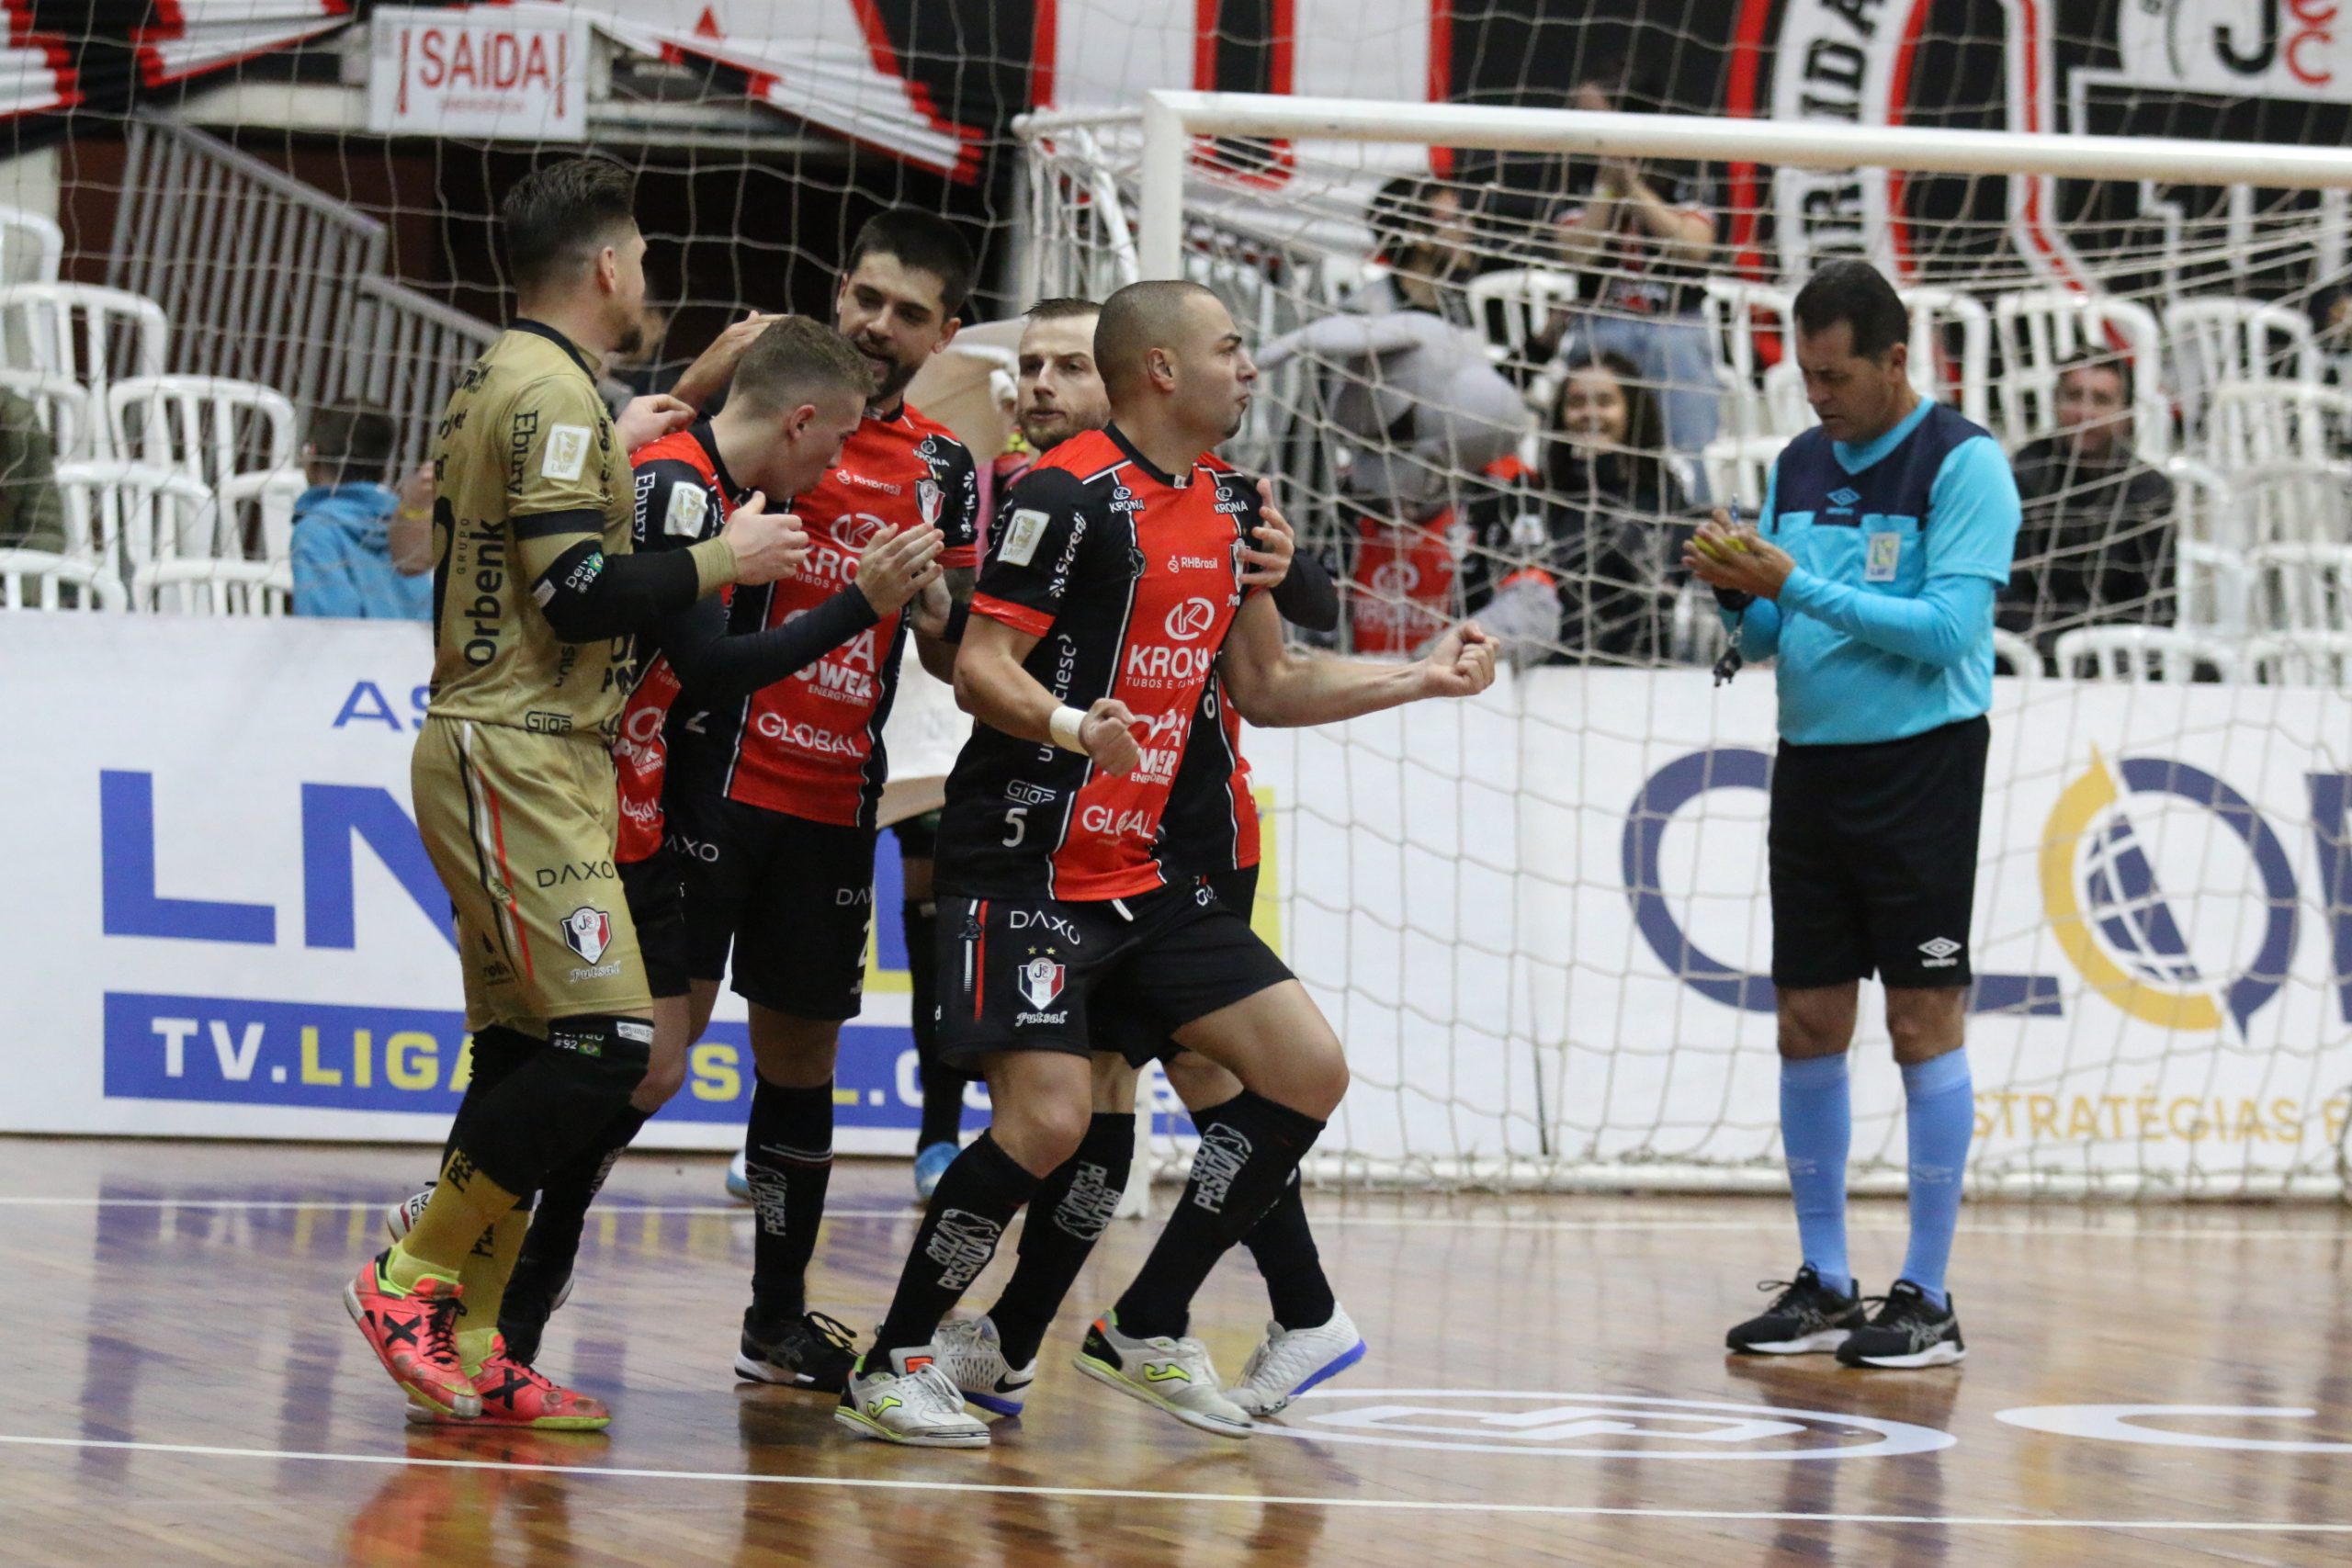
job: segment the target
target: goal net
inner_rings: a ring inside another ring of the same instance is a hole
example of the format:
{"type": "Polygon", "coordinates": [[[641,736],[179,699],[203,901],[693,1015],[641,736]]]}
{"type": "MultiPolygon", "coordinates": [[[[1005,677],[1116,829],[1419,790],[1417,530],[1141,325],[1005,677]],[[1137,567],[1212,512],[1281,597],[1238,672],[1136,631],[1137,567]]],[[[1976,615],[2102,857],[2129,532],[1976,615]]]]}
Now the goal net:
{"type": "MultiPolygon", "coordinates": [[[[1467,613],[1505,639],[1510,674],[1487,702],[1251,739],[1275,826],[1272,881],[1288,956],[1341,1027],[1356,1078],[1320,1157],[1350,1179],[1736,1188],[1781,1182],[1763,815],[1774,723],[1769,668],[1718,688],[1706,672],[1724,641],[1711,595],[1679,569],[1679,544],[1710,504],[1758,509],[1774,455],[1814,420],[1789,335],[1792,291],[1826,257],[1868,257],[1905,295],[1913,384],[1986,427],[2011,452],[2028,505],[2016,576],[2003,596],[1969,1022],[1979,1118],[1973,1177],[1986,1189],[2177,1195],[2335,1190],[2352,1083],[2352,403],[2344,389],[2347,156],[2300,148],[1826,128],[1640,115],[1173,95],[1144,113],[1037,115],[1024,121],[1022,297],[1103,293],[1140,276],[1185,276],[1221,296],[1266,367],[1234,460],[1273,476],[1293,522],[1345,583],[1343,649],[1402,657],[1467,613]]],[[[1897,1184],[1905,1154],[1900,1088],[1868,986],[1855,1068],[1857,1179],[1897,1184]]]]}

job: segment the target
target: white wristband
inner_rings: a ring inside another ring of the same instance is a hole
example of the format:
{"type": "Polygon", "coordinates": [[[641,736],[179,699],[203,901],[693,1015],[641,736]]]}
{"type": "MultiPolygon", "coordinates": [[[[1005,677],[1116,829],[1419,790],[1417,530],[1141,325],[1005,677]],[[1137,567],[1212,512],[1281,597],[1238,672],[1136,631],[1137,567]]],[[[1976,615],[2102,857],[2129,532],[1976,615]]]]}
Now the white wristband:
{"type": "Polygon", "coordinates": [[[1087,716],[1083,710],[1065,705],[1057,707],[1049,718],[1048,728],[1053,741],[1063,749],[1084,754],[1087,750],[1080,739],[1080,728],[1087,716]]]}

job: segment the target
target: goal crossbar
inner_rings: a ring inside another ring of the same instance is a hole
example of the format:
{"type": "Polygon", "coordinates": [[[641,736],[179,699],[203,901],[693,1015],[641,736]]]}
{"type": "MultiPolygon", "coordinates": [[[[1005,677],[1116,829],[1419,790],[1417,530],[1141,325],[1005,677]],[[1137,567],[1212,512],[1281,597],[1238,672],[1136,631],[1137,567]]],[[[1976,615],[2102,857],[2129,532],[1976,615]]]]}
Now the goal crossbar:
{"type": "Polygon", "coordinates": [[[2011,132],[1915,127],[1838,126],[1790,121],[1446,104],[1419,104],[1157,89],[1144,98],[1137,219],[1138,262],[1146,279],[1181,276],[1185,176],[1193,139],[1213,136],[1420,144],[1506,151],[1767,164],[1812,168],[1899,168],[1911,171],[2137,180],[2288,189],[2352,188],[2352,149],[2064,134],[2021,136],[2011,132]]]}

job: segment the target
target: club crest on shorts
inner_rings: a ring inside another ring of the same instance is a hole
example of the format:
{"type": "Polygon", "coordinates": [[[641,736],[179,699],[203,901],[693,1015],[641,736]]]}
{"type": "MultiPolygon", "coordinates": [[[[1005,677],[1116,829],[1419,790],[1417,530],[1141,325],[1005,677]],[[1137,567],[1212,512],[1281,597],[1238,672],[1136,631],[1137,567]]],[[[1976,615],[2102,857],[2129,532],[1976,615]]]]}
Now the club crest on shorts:
{"type": "Polygon", "coordinates": [[[915,493],[922,522],[928,526],[936,526],[944,507],[944,490],[935,479],[924,478],[915,484],[915,493]]]}
{"type": "Polygon", "coordinates": [[[1066,966],[1047,955],[1031,958],[1019,971],[1019,986],[1023,994],[1034,1009],[1042,1010],[1051,1005],[1061,993],[1065,985],[1066,966]]]}
{"type": "Polygon", "coordinates": [[[611,934],[611,922],[606,911],[582,905],[570,913],[562,921],[562,933],[566,944],[588,964],[595,964],[609,944],[611,934]]]}

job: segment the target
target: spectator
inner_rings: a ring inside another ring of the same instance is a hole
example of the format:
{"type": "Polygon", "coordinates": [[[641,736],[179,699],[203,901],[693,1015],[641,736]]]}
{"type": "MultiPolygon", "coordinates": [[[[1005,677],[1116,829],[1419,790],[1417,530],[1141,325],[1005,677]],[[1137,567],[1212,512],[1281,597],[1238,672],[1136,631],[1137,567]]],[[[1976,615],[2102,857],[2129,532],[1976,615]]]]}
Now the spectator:
{"type": "Polygon", "coordinates": [[[296,502],[291,554],[295,613],[301,615],[428,620],[432,604],[431,576],[407,574],[394,561],[390,531],[402,498],[383,483],[393,459],[397,435],[390,416],[374,409],[329,408],[316,414],[305,457],[309,488],[296,502]]]}
{"type": "Polygon", "coordinates": [[[33,404],[15,392],[0,388],[0,548],[27,548],[62,554],[67,549],[62,498],[54,481],[54,448],[33,404]]]}
{"type": "Polygon", "coordinates": [[[1649,662],[1662,656],[1688,525],[1676,520],[1690,505],[1684,488],[1661,457],[1662,430],[1657,405],[1629,360],[1616,354],[1579,356],[1567,367],[1550,412],[1539,490],[1502,537],[1480,537],[1478,558],[1464,574],[1472,582],[1469,607],[1516,659],[1649,662]],[[1496,570],[1503,573],[1489,599],[1478,580],[1496,570]]]}
{"type": "MultiPolygon", "coordinates": [[[[1693,457],[1717,434],[1721,412],[1714,349],[1703,321],[1702,280],[1714,260],[1717,226],[1713,188],[1695,167],[1606,157],[1576,172],[1570,196],[1553,219],[1561,261],[1596,275],[1589,307],[1577,327],[1588,352],[1619,354],[1637,367],[1641,379],[1657,390],[1668,446],[1693,457]]],[[[1572,107],[1593,112],[1642,112],[1656,107],[1655,94],[1623,81],[1587,80],[1572,94],[1572,107]]]]}
{"type": "Polygon", "coordinates": [[[1344,309],[1264,344],[1255,357],[1268,373],[1304,355],[1335,367],[1327,418],[1352,453],[1340,496],[1343,525],[1353,536],[1351,643],[1358,653],[1408,653],[1442,632],[1459,612],[1453,535],[1472,506],[1491,490],[1490,475],[1510,461],[1526,426],[1526,409],[1515,387],[1491,362],[1483,333],[1469,324],[1466,302],[1448,284],[1468,258],[1454,194],[1433,180],[1406,175],[1385,185],[1370,205],[1366,220],[1390,274],[1356,291],[1344,309]]]}
{"type": "Polygon", "coordinates": [[[2095,622],[2171,623],[2174,615],[2172,484],[2137,455],[2125,438],[2133,405],[2133,375],[2128,361],[2114,355],[2078,354],[2061,368],[2055,402],[2056,431],[2021,448],[2011,460],[2024,509],[2012,577],[1998,604],[1996,622],[2003,629],[2031,637],[2046,655],[2058,634],[2095,622]]]}
{"type": "Polygon", "coordinates": [[[1364,283],[1351,293],[1344,308],[1354,314],[1382,315],[1399,310],[1422,310],[1462,327],[1477,326],[1461,283],[1475,269],[1476,259],[1470,243],[1471,218],[1458,190],[1434,176],[1401,175],[1385,182],[1369,204],[1365,220],[1374,238],[1374,255],[1388,268],[1385,275],[1364,283]]]}

